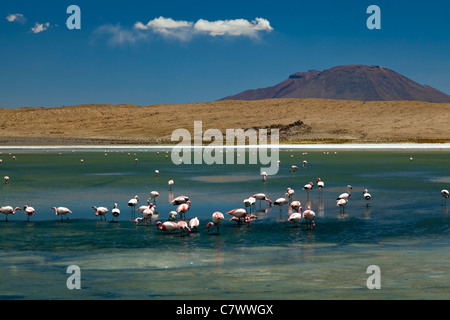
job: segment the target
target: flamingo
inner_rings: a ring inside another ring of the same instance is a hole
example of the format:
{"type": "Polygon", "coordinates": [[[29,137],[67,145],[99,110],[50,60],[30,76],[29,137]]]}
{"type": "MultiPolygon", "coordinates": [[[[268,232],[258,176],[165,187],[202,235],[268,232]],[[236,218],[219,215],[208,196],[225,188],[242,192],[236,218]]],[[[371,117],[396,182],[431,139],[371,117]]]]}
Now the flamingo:
{"type": "Polygon", "coordinates": [[[146,209],[154,205],[150,203],[150,199],[147,199],[147,205],[143,205],[139,207],[138,207],[137,211],[139,211],[141,213],[146,209]]]}
{"type": "Polygon", "coordinates": [[[21,209],[20,207],[16,207],[14,208],[11,206],[4,206],[0,208],[0,212],[6,215],[6,222],[8,221],[7,216],[9,214],[15,214],[16,211],[21,209]]]}
{"type": "Polygon", "coordinates": [[[69,220],[69,219],[67,215],[68,213],[72,213],[73,212],[69,209],[65,207],[52,207],[52,208],[57,216],[60,215],[61,217],[61,221],[63,220],[62,216],[65,215],[68,222],[69,220]]]}
{"type": "Polygon", "coordinates": [[[293,196],[295,192],[292,188],[288,187],[287,190],[288,195],[289,193],[289,198],[290,200],[293,196]]]}
{"type": "Polygon", "coordinates": [[[35,210],[34,208],[29,206],[25,205],[23,209],[24,211],[27,215],[27,221],[29,221],[30,216],[32,216],[34,214],[35,210]]]}
{"type": "Polygon", "coordinates": [[[135,219],[135,223],[137,226],[140,220],[145,221],[148,226],[149,221],[150,223],[151,221],[151,219],[154,212],[154,207],[150,206],[146,208],[142,211],[142,217],[139,217],[135,219]]]}
{"type": "Polygon", "coordinates": [[[261,205],[261,201],[265,200],[263,201],[268,201],[270,206],[272,205],[272,201],[269,199],[268,199],[264,193],[257,193],[250,197],[257,199],[256,200],[260,200],[260,207],[261,205]]]}
{"type": "Polygon", "coordinates": [[[191,230],[197,230],[199,225],[199,219],[196,217],[192,219],[189,222],[189,226],[191,230]]]}
{"type": "Polygon", "coordinates": [[[307,161],[305,160],[303,160],[302,165],[302,167],[305,167],[307,163],[307,161]]]}
{"type": "MultiPolygon", "coordinates": [[[[107,211],[108,212],[110,211],[105,207],[100,207],[92,206],[92,207],[95,211],[95,215],[98,216],[100,216],[100,220],[102,220],[102,217],[106,215],[107,211]]],[[[105,220],[106,222],[106,218],[105,216],[105,220]]]]}
{"type": "Polygon", "coordinates": [[[305,185],[304,185],[303,189],[307,191],[307,198],[309,198],[309,191],[313,189],[313,183],[311,182],[309,183],[305,185]]]}
{"type": "Polygon", "coordinates": [[[340,195],[339,196],[336,200],[343,199],[347,199],[349,198],[351,194],[352,187],[353,186],[349,185],[347,187],[347,193],[343,193],[340,195]]]}
{"type": "Polygon", "coordinates": [[[139,197],[136,195],[135,197],[129,200],[128,205],[130,208],[131,206],[131,215],[134,216],[135,214],[135,208],[139,201],[139,197]]]}
{"type": "Polygon", "coordinates": [[[159,170],[155,170],[155,175],[157,178],[159,174],[159,170]]]}
{"type": "Polygon", "coordinates": [[[266,172],[262,172],[261,174],[263,177],[263,182],[266,182],[267,177],[267,173],[266,172]]]}
{"type": "Polygon", "coordinates": [[[298,168],[298,166],[296,165],[292,165],[290,169],[289,168],[289,172],[296,172],[296,171],[298,168]]]}
{"type": "Polygon", "coordinates": [[[182,220],[177,223],[177,227],[181,234],[182,237],[185,233],[190,233],[191,231],[191,230],[188,226],[188,224],[184,221],[182,220]]]}
{"type": "Polygon", "coordinates": [[[369,206],[369,201],[371,198],[371,194],[367,192],[369,191],[366,189],[364,189],[363,192],[363,196],[366,201],[366,206],[369,206]]]}
{"type": "Polygon", "coordinates": [[[307,226],[311,226],[313,230],[315,228],[315,224],[314,220],[315,216],[315,212],[311,210],[310,206],[308,206],[307,211],[306,209],[303,213],[303,217],[306,221],[307,219],[307,226]]]}
{"type": "Polygon", "coordinates": [[[173,181],[172,179],[168,181],[169,189],[171,192],[172,190],[172,186],[174,183],[174,179],[173,181]]]}
{"type": "Polygon", "coordinates": [[[177,208],[176,212],[181,214],[179,215],[182,216],[184,220],[186,212],[190,209],[191,203],[190,201],[185,202],[187,203],[180,204],[177,208]]]}
{"type": "Polygon", "coordinates": [[[445,189],[444,188],[441,192],[442,197],[443,197],[441,201],[441,205],[446,205],[447,200],[449,197],[449,191],[445,189]]]}
{"type": "Polygon", "coordinates": [[[163,223],[159,221],[156,224],[157,229],[169,232],[171,232],[178,229],[178,224],[174,222],[170,221],[167,221],[163,223]]]}
{"type": "Polygon", "coordinates": [[[244,222],[251,223],[249,222],[253,219],[256,219],[256,216],[252,215],[247,215],[247,213],[246,209],[241,208],[235,209],[234,209],[227,212],[226,214],[234,216],[229,220],[231,221],[233,220],[238,222],[239,225],[241,221],[241,219],[244,219],[244,222]]]}
{"type": "Polygon", "coordinates": [[[9,180],[9,176],[5,176],[4,179],[5,184],[8,184],[9,180]]]}
{"type": "Polygon", "coordinates": [[[318,177],[316,181],[317,183],[317,187],[319,191],[319,194],[321,194],[323,190],[324,186],[324,182],[319,178],[318,177]]]}
{"type": "Polygon", "coordinates": [[[179,205],[187,202],[188,200],[189,202],[189,197],[185,196],[179,196],[177,197],[170,202],[174,205],[179,205]]]}
{"type": "Polygon", "coordinates": [[[340,208],[340,213],[344,213],[345,211],[345,206],[347,205],[348,201],[348,199],[347,198],[343,198],[338,200],[337,201],[337,206],[341,207],[340,208]]]}
{"type": "Polygon", "coordinates": [[[217,233],[219,233],[219,226],[222,221],[223,221],[224,217],[224,215],[220,212],[214,212],[212,215],[212,222],[208,222],[207,227],[206,226],[208,233],[211,226],[216,226],[217,230],[217,233]]]}
{"type": "Polygon", "coordinates": [[[170,211],[169,214],[169,220],[175,220],[178,214],[176,211],[170,211]]]}
{"type": "Polygon", "coordinates": [[[300,208],[301,210],[301,205],[300,201],[292,201],[290,205],[292,209],[296,211],[297,212],[299,212],[300,208]]]}
{"type": "Polygon", "coordinates": [[[156,197],[160,196],[158,195],[160,194],[156,191],[152,191],[150,194],[150,199],[153,200],[153,203],[156,204],[156,197]]]}
{"type": "Polygon", "coordinates": [[[243,200],[244,205],[246,208],[249,207],[249,211],[251,214],[252,210],[252,207],[254,204],[256,200],[255,198],[251,197],[243,200]]]}
{"type": "Polygon", "coordinates": [[[111,221],[114,221],[114,218],[118,218],[120,214],[120,209],[118,209],[117,204],[118,203],[115,203],[113,208],[111,212],[112,216],[113,216],[113,220],[111,221]]]}
{"type": "Polygon", "coordinates": [[[289,216],[288,221],[293,222],[295,226],[298,226],[299,222],[300,223],[302,216],[302,207],[299,207],[299,211],[293,213],[289,216]]]}
{"type": "Polygon", "coordinates": [[[282,211],[282,206],[288,203],[289,193],[286,192],[284,198],[279,198],[276,200],[275,200],[273,204],[279,206],[280,210],[281,213],[282,211]]]}

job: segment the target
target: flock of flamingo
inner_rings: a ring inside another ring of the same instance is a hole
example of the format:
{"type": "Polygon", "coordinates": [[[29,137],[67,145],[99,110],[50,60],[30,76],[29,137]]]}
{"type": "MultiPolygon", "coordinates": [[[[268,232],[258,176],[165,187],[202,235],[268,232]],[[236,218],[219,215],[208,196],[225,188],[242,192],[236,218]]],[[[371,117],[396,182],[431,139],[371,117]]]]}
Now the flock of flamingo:
{"type": "MultiPolygon", "coordinates": [[[[303,223],[310,229],[315,229],[315,212],[308,206],[304,212],[299,200],[290,201],[294,194],[294,190],[288,187],[284,197],[279,198],[274,201],[268,199],[264,193],[257,193],[243,200],[244,208],[236,208],[225,213],[231,216],[230,221],[235,221],[239,224],[244,223],[250,224],[252,220],[257,219],[256,215],[252,213],[254,209],[256,200],[258,200],[261,207],[261,201],[268,201],[270,208],[272,205],[279,206],[281,214],[283,206],[288,204],[292,211],[287,220],[297,226],[303,223]]],[[[199,219],[195,217],[186,222],[186,214],[189,210],[191,206],[191,202],[188,196],[178,196],[170,201],[177,209],[169,212],[168,219],[166,222],[157,221],[156,224],[157,229],[168,232],[179,231],[181,235],[198,230],[199,226],[199,219]]],[[[131,215],[137,227],[141,222],[148,225],[156,214],[156,199],[160,194],[156,191],[152,191],[146,205],[138,206],[139,198],[137,195],[128,201],[128,205],[131,209],[131,215]],[[141,217],[135,218],[136,209],[141,213],[141,217]]],[[[336,204],[340,209],[340,213],[345,213],[345,208],[349,201],[353,187],[348,184],[347,192],[340,194],[336,199],[336,204]]],[[[211,227],[215,227],[218,234],[219,232],[219,227],[224,219],[224,215],[217,211],[212,214],[212,220],[207,224],[206,228],[209,233],[211,227]]],[[[64,215],[69,222],[68,214],[73,212],[68,208],[60,206],[61,207],[52,207],[56,215],[61,217],[62,222],[64,215]]],[[[109,212],[109,208],[102,206],[92,206],[95,212],[95,215],[106,221],[105,215],[109,212]]],[[[0,212],[5,214],[7,222],[9,214],[15,214],[17,210],[22,210],[20,207],[4,206],[0,208],[0,212]]],[[[120,214],[120,210],[115,202],[111,212],[112,218],[111,222],[116,222],[120,214]]],[[[25,205],[23,209],[28,221],[35,212],[33,207],[25,205]]],[[[325,185],[324,182],[318,177],[316,183],[320,198],[325,185]]],[[[442,200],[441,205],[445,206],[449,195],[449,191],[445,189],[441,190],[442,200]]],[[[366,206],[369,206],[371,195],[366,188],[363,191],[363,197],[366,202],[366,206]]],[[[314,183],[310,182],[302,187],[308,194],[314,188],[314,183]]],[[[172,191],[174,180],[168,180],[169,191],[172,191]]],[[[267,174],[262,172],[263,182],[267,181],[267,174]]],[[[3,177],[6,185],[9,181],[9,176],[3,177]]],[[[293,165],[289,171],[295,171],[298,167],[293,165]]],[[[156,177],[160,171],[155,170],[156,177]]],[[[304,167],[307,161],[303,161],[304,167]]]]}

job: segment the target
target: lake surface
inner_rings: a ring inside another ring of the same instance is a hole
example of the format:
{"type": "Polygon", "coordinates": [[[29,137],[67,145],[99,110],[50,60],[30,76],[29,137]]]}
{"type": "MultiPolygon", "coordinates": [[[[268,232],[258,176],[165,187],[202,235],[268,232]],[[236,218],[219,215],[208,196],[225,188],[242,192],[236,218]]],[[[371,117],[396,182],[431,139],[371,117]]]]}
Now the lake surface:
{"type": "Polygon", "coordinates": [[[309,150],[306,155],[303,150],[281,151],[279,172],[263,181],[260,175],[260,165],[174,165],[165,151],[147,150],[104,150],[96,151],[42,150],[4,150],[1,155],[0,176],[10,176],[9,184],[1,183],[0,206],[32,206],[37,210],[27,223],[23,209],[14,215],[0,216],[0,299],[247,299],[278,300],[303,299],[448,299],[450,290],[450,220],[447,206],[442,206],[440,190],[450,188],[450,151],[337,151],[309,150]],[[314,231],[288,222],[289,208],[256,203],[257,219],[248,224],[239,225],[226,215],[219,232],[207,232],[206,226],[215,210],[224,213],[232,209],[243,207],[243,200],[260,191],[273,200],[284,196],[287,186],[295,190],[293,200],[300,200],[304,209],[309,205],[316,214],[314,231]],[[192,204],[186,218],[199,217],[200,229],[188,236],[156,230],[155,221],[167,221],[169,211],[176,209],[168,200],[181,195],[189,196],[192,204]],[[137,194],[143,206],[154,189],[161,194],[156,200],[157,214],[150,225],[135,225],[127,201],[137,194]],[[106,206],[111,210],[114,203],[118,204],[121,214],[117,223],[111,223],[110,212],[104,222],[95,216],[92,206],[106,206]],[[69,290],[66,285],[69,265],[78,265],[81,271],[81,290],[69,290]],[[368,278],[367,267],[378,265],[381,273],[381,289],[368,290],[366,283],[368,278]],[[354,187],[344,215],[336,205],[336,197],[345,191],[348,184],[354,187]],[[52,206],[66,206],[72,210],[68,222],[55,216],[52,206]],[[368,207],[363,197],[364,187],[373,195],[368,207]],[[320,195],[316,185],[318,176],[326,183],[320,195]],[[311,181],[315,188],[308,193],[302,187],[311,181]],[[171,178],[175,181],[171,192],[167,183],[171,178]],[[288,172],[292,165],[298,165],[297,172],[288,172]]]}

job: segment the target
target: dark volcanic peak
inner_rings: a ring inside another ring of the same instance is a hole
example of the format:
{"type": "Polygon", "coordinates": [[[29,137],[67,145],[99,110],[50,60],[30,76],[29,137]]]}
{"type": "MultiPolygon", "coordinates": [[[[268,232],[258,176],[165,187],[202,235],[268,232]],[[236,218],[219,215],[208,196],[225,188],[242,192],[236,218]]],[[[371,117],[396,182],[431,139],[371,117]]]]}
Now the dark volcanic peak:
{"type": "Polygon", "coordinates": [[[231,96],[226,97],[220,100],[254,100],[278,98],[314,98],[348,100],[373,101],[391,101],[398,100],[421,101],[443,103],[445,102],[450,103],[450,96],[429,86],[421,85],[390,69],[381,66],[355,65],[344,65],[325,70],[313,70],[291,74],[288,79],[272,87],[250,90],[231,96]]]}

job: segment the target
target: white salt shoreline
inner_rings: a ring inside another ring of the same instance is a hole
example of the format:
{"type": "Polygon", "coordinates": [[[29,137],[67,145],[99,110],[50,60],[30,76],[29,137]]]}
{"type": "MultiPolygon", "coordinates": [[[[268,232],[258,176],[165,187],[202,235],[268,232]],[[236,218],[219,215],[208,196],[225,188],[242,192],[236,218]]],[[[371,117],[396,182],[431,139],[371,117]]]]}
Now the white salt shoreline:
{"type": "Polygon", "coordinates": [[[450,151],[450,143],[395,143],[371,144],[287,144],[273,145],[269,144],[263,145],[219,146],[189,146],[167,145],[48,145],[28,146],[24,145],[16,146],[0,146],[0,151],[11,150],[46,150],[50,151],[77,150],[89,151],[106,150],[136,150],[140,151],[149,150],[170,150],[175,147],[180,148],[193,148],[194,150],[199,148],[210,149],[218,148],[229,149],[235,148],[238,149],[274,149],[278,148],[280,151],[293,150],[315,150],[324,151],[339,150],[362,151],[376,151],[391,150],[395,151],[410,150],[418,151],[422,150],[431,151],[450,151]]]}

